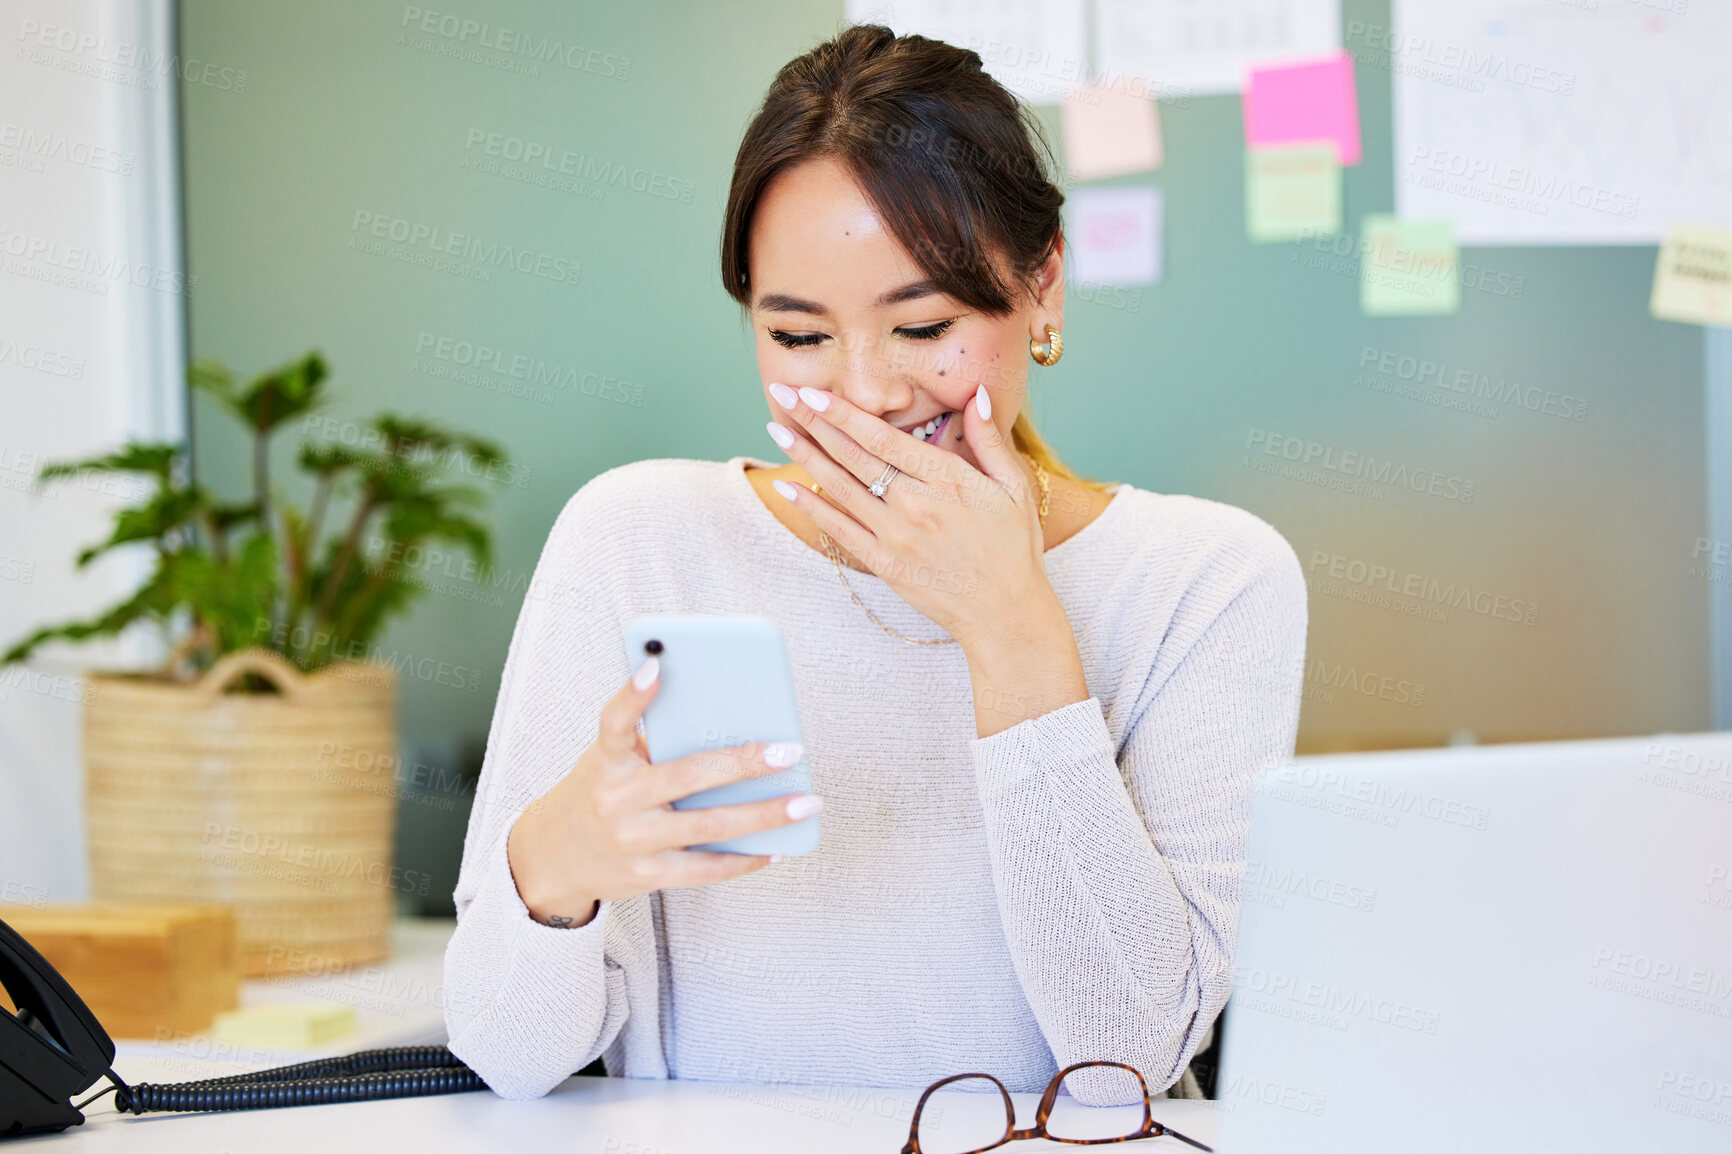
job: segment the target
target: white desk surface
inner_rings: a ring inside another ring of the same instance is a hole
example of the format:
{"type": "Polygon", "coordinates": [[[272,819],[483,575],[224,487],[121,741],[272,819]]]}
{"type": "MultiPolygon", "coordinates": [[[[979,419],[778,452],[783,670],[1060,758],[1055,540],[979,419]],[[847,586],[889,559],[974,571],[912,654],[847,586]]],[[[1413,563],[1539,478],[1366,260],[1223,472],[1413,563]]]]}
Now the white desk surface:
{"type": "MultiPolygon", "coordinates": [[[[513,1102],[484,1091],[453,1095],[220,1113],[120,1115],[108,1096],[91,1103],[82,1126],[9,1143],[17,1150],[125,1151],[131,1154],[299,1154],[382,1150],[418,1154],[449,1150],[475,1154],[555,1148],[571,1154],[777,1154],[894,1154],[902,1148],[919,1089],[789,1086],[573,1077],[541,1099],[513,1102]]],[[[187,1081],[380,1047],[445,1043],[440,965],[453,920],[406,919],[396,923],[392,959],[339,974],[250,981],[243,986],[242,1005],[281,1001],[338,1000],[356,1006],[358,1031],[317,1049],[259,1050],[218,1043],[209,1031],[161,1043],[117,1039],[116,1071],[130,1083],[187,1081]]],[[[1208,1145],[1218,1136],[1217,1102],[1157,1099],[1153,1117],[1208,1145]]],[[[1192,1149],[1172,1138],[1160,1138],[1114,1147],[1132,1153],[1192,1149]]],[[[1014,1094],[1018,1126],[1031,1125],[1039,1094],[1014,1094]]],[[[1020,1141],[1001,1147],[1008,1154],[1080,1147],[1043,1141],[1020,1141]]],[[[1003,1111],[995,1095],[967,1095],[981,1111],[1003,1111]]]]}
{"type": "MultiPolygon", "coordinates": [[[[300,1154],[355,1151],[425,1154],[440,1151],[480,1154],[550,1150],[589,1154],[896,1154],[907,1139],[909,1120],[919,1091],[749,1085],[573,1076],[540,1100],[508,1101],[487,1092],[227,1113],[118,1115],[105,1099],[92,1105],[84,1124],[60,1134],[14,1142],[19,1151],[40,1143],[45,1151],[125,1151],[134,1154],[300,1154]]],[[[1153,1117],[1210,1146],[1217,1136],[1216,1102],[1160,1099],[1153,1104],[1153,1117]]],[[[1175,1139],[1164,1137],[1111,1147],[1131,1153],[1193,1150],[1175,1139]]],[[[1079,1151],[1078,1145],[1025,1140],[1000,1147],[1008,1154],[1042,1150],[1079,1151]]],[[[1018,1125],[1031,1125],[1039,1094],[1015,1094],[1018,1125]]],[[[970,1095],[983,1110],[1003,1111],[994,1095],[970,1095]]],[[[122,1077],[150,1077],[141,1059],[122,1077]]]]}

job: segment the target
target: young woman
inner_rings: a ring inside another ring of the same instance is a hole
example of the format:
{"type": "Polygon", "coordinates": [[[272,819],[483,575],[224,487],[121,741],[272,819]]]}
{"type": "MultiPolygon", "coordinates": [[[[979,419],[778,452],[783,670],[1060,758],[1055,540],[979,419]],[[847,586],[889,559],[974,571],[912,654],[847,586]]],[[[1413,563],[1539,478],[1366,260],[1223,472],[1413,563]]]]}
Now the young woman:
{"type": "MultiPolygon", "coordinates": [[[[1229,994],[1248,793],[1255,776],[1293,753],[1308,610],[1301,569],[1287,541],[1255,515],[1214,501],[1082,480],[1060,465],[1023,412],[1029,366],[1063,354],[1062,201],[1035,149],[1038,130],[970,50],[858,25],[782,68],[739,148],[722,239],[722,281],[751,317],[773,438],[789,461],[648,459],[602,472],[572,497],[549,536],[511,642],[455,895],[459,921],[444,962],[450,1047],[503,1097],[539,1096],[599,1056],[612,1076],[920,1088],[950,1074],[984,1070],[1017,1091],[1040,1091],[1061,1065],[1098,1058],[1134,1065],[1153,1089],[1196,1094],[1187,1070],[1229,994]],[[758,744],[651,765],[636,724],[656,691],[654,658],[631,681],[622,630],[638,614],[763,614],[779,624],[789,644],[814,795],[681,812],[668,804],[727,774],[774,773],[802,751],[758,744]],[[815,853],[779,860],[681,848],[799,821],[822,805],[822,841],[815,853]]],[[[1079,1071],[1066,1085],[1083,1104],[1118,1104],[1125,1083],[1079,1071]]]]}

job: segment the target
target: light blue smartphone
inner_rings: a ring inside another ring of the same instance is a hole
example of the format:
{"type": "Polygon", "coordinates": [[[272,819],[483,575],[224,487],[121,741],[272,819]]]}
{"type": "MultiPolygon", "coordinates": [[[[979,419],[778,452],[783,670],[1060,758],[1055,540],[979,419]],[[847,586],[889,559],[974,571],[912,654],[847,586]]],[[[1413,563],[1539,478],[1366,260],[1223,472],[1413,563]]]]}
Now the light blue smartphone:
{"type": "MultiPolygon", "coordinates": [[[[802,741],[791,669],[781,631],[768,617],[670,614],[639,617],[630,623],[625,633],[629,663],[634,672],[652,652],[660,659],[659,688],[642,716],[651,763],[668,761],[701,750],[723,748],[754,741],[802,741]]],[[[811,791],[809,769],[804,758],[787,770],[710,787],[673,802],[675,809],[707,808],[811,791]]],[[[800,855],[815,850],[820,836],[818,814],[796,823],[688,848],[738,853],[800,855]]]]}

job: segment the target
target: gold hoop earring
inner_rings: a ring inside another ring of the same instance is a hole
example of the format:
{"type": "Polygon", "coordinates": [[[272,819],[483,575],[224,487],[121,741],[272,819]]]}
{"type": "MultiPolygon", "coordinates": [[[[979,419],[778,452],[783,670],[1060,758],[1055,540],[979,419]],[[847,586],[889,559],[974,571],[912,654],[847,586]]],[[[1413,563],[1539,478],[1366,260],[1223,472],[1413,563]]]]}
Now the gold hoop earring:
{"type": "Polygon", "coordinates": [[[1030,354],[1034,361],[1043,366],[1050,367],[1058,362],[1063,353],[1063,343],[1060,331],[1049,324],[1044,327],[1049,340],[1045,343],[1036,342],[1031,336],[1029,343],[1030,354]]]}

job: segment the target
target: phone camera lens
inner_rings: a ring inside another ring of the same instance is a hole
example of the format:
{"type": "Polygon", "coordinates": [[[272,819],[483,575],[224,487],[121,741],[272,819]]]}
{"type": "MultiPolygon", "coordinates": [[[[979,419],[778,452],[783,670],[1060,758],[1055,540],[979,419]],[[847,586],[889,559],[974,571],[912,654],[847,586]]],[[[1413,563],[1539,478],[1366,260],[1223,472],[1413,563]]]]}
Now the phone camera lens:
{"type": "Polygon", "coordinates": [[[663,648],[662,643],[657,639],[650,639],[644,645],[645,651],[651,654],[659,654],[663,648]]]}

